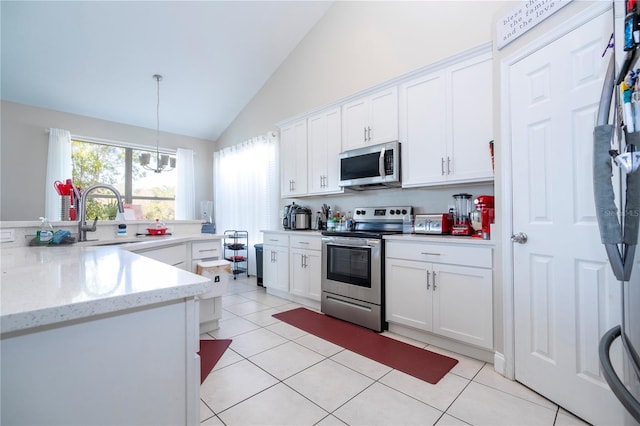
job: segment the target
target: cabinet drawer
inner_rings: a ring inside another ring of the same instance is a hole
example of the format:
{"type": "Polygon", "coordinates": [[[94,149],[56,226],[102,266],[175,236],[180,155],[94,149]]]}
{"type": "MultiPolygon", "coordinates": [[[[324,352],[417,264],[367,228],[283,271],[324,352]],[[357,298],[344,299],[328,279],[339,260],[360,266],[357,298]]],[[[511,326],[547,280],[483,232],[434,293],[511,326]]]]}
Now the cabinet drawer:
{"type": "Polygon", "coordinates": [[[264,244],[267,245],[277,246],[288,247],[289,243],[289,236],[284,234],[276,233],[264,233],[264,244]]]}
{"type": "Polygon", "coordinates": [[[191,257],[195,260],[215,257],[219,258],[221,255],[220,240],[213,240],[209,241],[192,242],[191,246],[191,257]]]}
{"type": "Polygon", "coordinates": [[[186,261],[186,252],[184,244],[176,245],[143,251],[137,253],[141,255],[173,266],[177,266],[183,268],[186,261]]]}
{"type": "Polygon", "coordinates": [[[392,258],[459,265],[486,268],[492,268],[492,249],[489,247],[475,247],[456,244],[434,244],[424,243],[388,241],[385,246],[387,257],[392,258]]]}
{"type": "Polygon", "coordinates": [[[297,248],[315,250],[321,250],[321,238],[318,236],[300,236],[296,235],[290,237],[290,248],[297,248]]]}

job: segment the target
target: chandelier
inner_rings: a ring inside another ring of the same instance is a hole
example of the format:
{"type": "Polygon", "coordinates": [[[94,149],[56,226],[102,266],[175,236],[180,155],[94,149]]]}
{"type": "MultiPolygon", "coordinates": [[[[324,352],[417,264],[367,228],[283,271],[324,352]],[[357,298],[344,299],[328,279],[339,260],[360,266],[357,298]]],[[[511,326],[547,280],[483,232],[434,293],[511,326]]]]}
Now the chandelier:
{"type": "Polygon", "coordinates": [[[156,73],[153,77],[157,83],[157,99],[156,116],[157,120],[156,133],[156,144],[155,163],[155,167],[150,166],[151,157],[151,153],[142,153],[139,158],[140,165],[145,169],[159,173],[163,171],[170,171],[176,168],[176,159],[166,154],[160,154],[159,147],[159,133],[160,121],[159,117],[160,97],[160,81],[162,80],[162,76],[156,73]]]}

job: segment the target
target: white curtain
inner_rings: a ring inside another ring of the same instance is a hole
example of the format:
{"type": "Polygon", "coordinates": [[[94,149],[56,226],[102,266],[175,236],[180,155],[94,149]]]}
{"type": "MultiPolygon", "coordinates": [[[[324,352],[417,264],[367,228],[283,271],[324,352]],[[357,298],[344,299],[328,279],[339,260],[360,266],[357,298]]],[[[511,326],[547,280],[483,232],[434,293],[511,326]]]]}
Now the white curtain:
{"type": "Polygon", "coordinates": [[[175,214],[175,220],[191,220],[195,219],[195,188],[194,165],[194,150],[178,148],[176,152],[177,174],[176,198],[175,207],[176,209],[175,214]]]}
{"type": "Polygon", "coordinates": [[[61,199],[54,186],[54,181],[59,181],[64,182],[72,177],[71,135],[69,131],[60,129],[50,128],[49,133],[48,153],[45,184],[45,210],[44,214],[46,218],[52,221],[59,221],[61,218],[61,199]]]}
{"type": "Polygon", "coordinates": [[[221,234],[226,230],[247,230],[249,237],[249,275],[256,275],[254,244],[262,242],[262,230],[275,228],[278,223],[278,210],[279,196],[278,183],[279,179],[278,164],[278,139],[275,133],[269,133],[214,153],[214,192],[216,233],[221,234]]]}

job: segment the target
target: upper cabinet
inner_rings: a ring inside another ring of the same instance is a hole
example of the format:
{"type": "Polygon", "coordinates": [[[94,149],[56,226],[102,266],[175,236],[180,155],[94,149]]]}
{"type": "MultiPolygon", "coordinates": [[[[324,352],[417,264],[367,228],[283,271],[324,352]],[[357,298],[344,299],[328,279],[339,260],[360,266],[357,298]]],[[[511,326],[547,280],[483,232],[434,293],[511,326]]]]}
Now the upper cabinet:
{"type": "Polygon", "coordinates": [[[281,168],[281,196],[286,197],[306,195],[307,191],[307,120],[303,119],[281,128],[281,142],[280,146],[281,168]]]}
{"type": "Polygon", "coordinates": [[[436,185],[452,183],[490,181],[494,178],[489,143],[493,139],[492,122],[492,63],[490,53],[455,63],[436,71],[415,78],[400,85],[400,140],[402,144],[402,187],[436,185]]]}
{"type": "Polygon", "coordinates": [[[336,107],[309,117],[307,121],[308,131],[308,194],[312,195],[344,192],[339,185],[339,161],[338,156],[342,149],[341,136],[341,119],[340,108],[336,107]]]}
{"type": "Polygon", "coordinates": [[[398,140],[398,94],[397,85],[389,88],[355,100],[345,103],[342,107],[342,149],[347,150],[375,144],[398,140]]]}

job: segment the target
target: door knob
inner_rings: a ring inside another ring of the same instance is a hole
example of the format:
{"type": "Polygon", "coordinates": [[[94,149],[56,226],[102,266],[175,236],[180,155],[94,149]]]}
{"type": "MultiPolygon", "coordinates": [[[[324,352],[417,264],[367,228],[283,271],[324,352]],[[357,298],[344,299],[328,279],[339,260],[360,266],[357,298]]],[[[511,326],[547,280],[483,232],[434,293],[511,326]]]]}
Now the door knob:
{"type": "Polygon", "coordinates": [[[521,233],[513,234],[511,237],[511,241],[515,243],[524,244],[527,242],[528,238],[527,234],[520,232],[521,233]]]}

